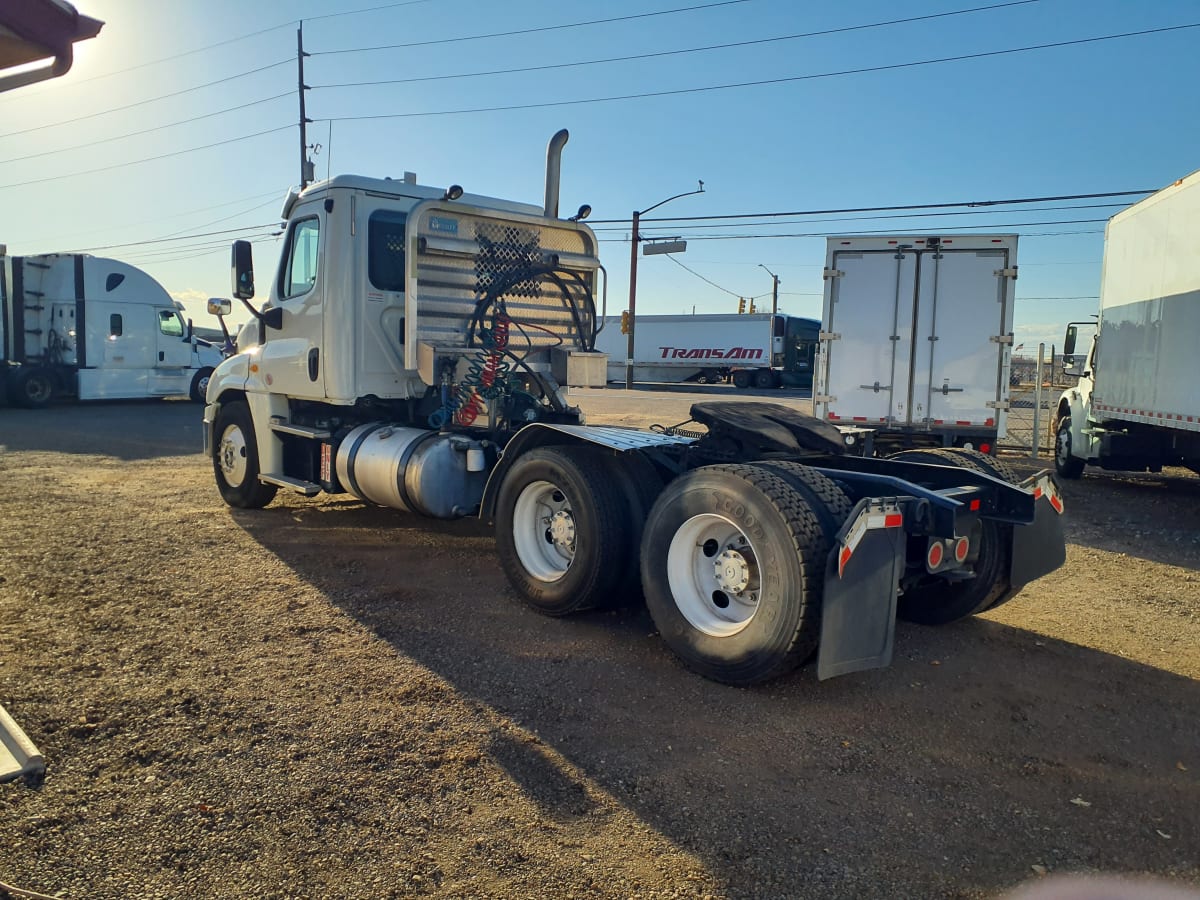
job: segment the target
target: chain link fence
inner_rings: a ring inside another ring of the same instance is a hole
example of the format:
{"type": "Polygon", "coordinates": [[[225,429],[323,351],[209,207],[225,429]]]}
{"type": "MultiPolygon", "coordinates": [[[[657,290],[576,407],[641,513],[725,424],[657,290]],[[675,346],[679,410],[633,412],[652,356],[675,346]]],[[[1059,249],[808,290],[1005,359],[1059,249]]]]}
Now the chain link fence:
{"type": "Polygon", "coordinates": [[[1052,454],[1054,442],[1052,421],[1059,397],[1063,390],[1075,386],[1079,377],[1063,375],[1063,356],[1052,347],[1047,349],[1042,345],[1040,362],[1039,354],[1015,355],[1011,358],[1010,375],[1010,405],[1007,417],[1007,431],[1000,438],[999,445],[1001,449],[1026,451],[1031,455],[1045,456],[1052,454]]]}

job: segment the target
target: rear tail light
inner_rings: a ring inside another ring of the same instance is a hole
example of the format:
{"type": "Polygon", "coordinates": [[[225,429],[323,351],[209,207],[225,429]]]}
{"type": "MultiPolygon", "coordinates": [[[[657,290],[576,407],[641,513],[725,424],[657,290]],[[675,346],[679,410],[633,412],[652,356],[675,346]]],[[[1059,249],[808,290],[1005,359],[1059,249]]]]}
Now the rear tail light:
{"type": "Polygon", "coordinates": [[[954,551],[954,559],[960,564],[964,563],[969,553],[969,540],[964,537],[958,539],[955,544],[954,551]]]}
{"type": "Polygon", "coordinates": [[[927,557],[926,561],[928,570],[937,570],[941,565],[944,558],[944,549],[940,540],[931,542],[927,551],[927,557]]]}

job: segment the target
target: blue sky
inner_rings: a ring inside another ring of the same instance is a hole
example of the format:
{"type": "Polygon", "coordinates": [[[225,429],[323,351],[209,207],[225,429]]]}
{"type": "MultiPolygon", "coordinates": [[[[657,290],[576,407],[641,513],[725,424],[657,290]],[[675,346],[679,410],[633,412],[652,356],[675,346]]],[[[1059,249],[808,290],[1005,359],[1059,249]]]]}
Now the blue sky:
{"type": "MultiPolygon", "coordinates": [[[[149,270],[204,325],[203,297],[228,294],[228,244],[236,227],[255,237],[257,267],[273,270],[278,250],[271,232],[286,188],[298,180],[296,21],[304,17],[309,143],[320,143],[316,171],[398,177],[410,169],[426,184],[460,183],[470,192],[541,202],[545,142],[561,126],[572,132],[564,157],[562,209],[589,202],[610,278],[609,311],[627,306],[630,213],[705,182],[705,193],[673,201],[651,215],[719,215],[1047,196],[1158,188],[1200,167],[1200,28],[951,62],[664,96],[503,110],[494,109],[816,75],[1200,23],[1200,1],[1041,0],[911,22],[739,47],[578,66],[564,64],[744,42],[989,6],[988,0],[818,3],[795,0],[607,0],[604,4],[539,0],[420,0],[411,3],[256,0],[76,0],[79,11],[107,22],[98,39],[79,45],[74,69],[64,78],[0,96],[0,238],[13,254],[96,248],[149,270]],[[467,37],[630,16],[640,18],[474,40],[467,37]],[[463,78],[435,77],[539,66],[558,68],[463,78]],[[420,46],[368,51],[362,48],[433,41],[420,46]]],[[[1134,197],[1075,202],[1083,209],[1012,209],[969,215],[886,220],[814,215],[737,228],[721,223],[647,225],[643,234],[685,234],[689,249],[677,259],[719,288],[659,255],[639,261],[639,313],[734,312],[738,295],[769,295],[771,280],[760,264],[781,276],[781,308],[793,314],[819,316],[824,239],[766,235],[984,226],[1022,233],[1016,316],[1017,343],[1059,342],[1063,324],[1096,311],[1103,221],[1134,197]]]]}

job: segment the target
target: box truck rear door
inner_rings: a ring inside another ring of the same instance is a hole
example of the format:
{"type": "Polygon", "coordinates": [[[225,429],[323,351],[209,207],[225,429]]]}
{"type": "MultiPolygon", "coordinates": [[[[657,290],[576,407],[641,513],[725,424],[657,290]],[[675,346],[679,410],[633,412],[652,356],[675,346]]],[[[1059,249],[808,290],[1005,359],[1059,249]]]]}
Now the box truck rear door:
{"type": "Polygon", "coordinates": [[[825,394],[835,398],[828,403],[830,419],[874,423],[907,420],[917,253],[909,249],[880,251],[838,252],[833,255],[834,267],[841,274],[833,281],[825,322],[837,338],[826,345],[825,394]]]}
{"type": "Polygon", "coordinates": [[[1007,268],[1007,250],[958,250],[944,249],[921,252],[911,407],[911,423],[919,427],[966,426],[994,426],[997,401],[1001,399],[1000,358],[1004,348],[992,338],[1006,332],[1006,294],[1003,280],[994,273],[1007,268]]]}

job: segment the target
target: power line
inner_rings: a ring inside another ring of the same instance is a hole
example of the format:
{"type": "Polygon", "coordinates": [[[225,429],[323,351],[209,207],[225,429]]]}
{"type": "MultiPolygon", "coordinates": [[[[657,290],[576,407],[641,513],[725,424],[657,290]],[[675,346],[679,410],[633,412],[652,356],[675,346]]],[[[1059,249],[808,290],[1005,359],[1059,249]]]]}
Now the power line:
{"type": "Polygon", "coordinates": [[[661,16],[750,2],[752,0],[719,0],[714,2],[653,12],[591,20],[555,25],[477,35],[472,35],[395,44],[311,52],[312,56],[365,52],[393,49],[400,49],[523,35],[560,30],[661,16]]]}
{"type": "Polygon", "coordinates": [[[0,190],[50,182],[109,171],[143,163],[174,157],[197,151],[225,145],[287,130],[294,127],[294,123],[275,128],[194,147],[187,148],[154,156],[87,170],[75,171],[60,175],[1,185],[0,190]]]}
{"type": "MultiPolygon", "coordinates": [[[[930,217],[994,215],[1005,212],[1005,210],[968,210],[925,213],[910,213],[899,215],[849,216],[841,218],[827,218],[796,220],[791,219],[773,222],[759,221],[735,222],[702,225],[676,224],[669,226],[659,226],[646,229],[648,231],[691,229],[733,228],[813,224],[825,222],[842,222],[873,221],[897,219],[910,219],[930,217]]],[[[1125,208],[1128,204],[1122,203],[1092,204],[1046,207],[1025,207],[1020,212],[1056,212],[1062,210],[1125,208]]],[[[624,230],[617,225],[609,227],[592,229],[597,232],[610,232],[624,230]]]]}
{"type": "MultiPolygon", "coordinates": [[[[689,241],[726,240],[774,239],[785,238],[819,238],[845,235],[845,232],[817,231],[801,233],[746,234],[709,235],[688,235],[689,241]]],[[[1107,219],[1077,219],[1041,222],[1007,223],[992,223],[975,226],[956,226],[953,231],[978,230],[999,231],[1024,227],[1034,227],[1046,225],[1107,222],[1107,219]]],[[[908,235],[934,234],[941,235],[948,234],[945,230],[927,229],[907,229],[903,232],[908,235]]],[[[854,232],[856,236],[887,236],[896,235],[895,231],[866,230],[854,232]]],[[[600,242],[617,243],[628,243],[628,238],[598,238],[600,242]]],[[[1074,232],[1054,232],[1046,234],[1086,233],[1101,233],[1100,230],[1074,232]]]]}
{"type": "Polygon", "coordinates": [[[380,120],[467,114],[547,108],[691,94],[804,81],[858,74],[871,73],[992,57],[1170,32],[1200,27],[1200,22],[1181,25],[1013,48],[869,67],[864,67],[820,73],[698,87],[537,103],[418,112],[321,118],[315,121],[334,122],[380,120]]]}
{"type": "Polygon", "coordinates": [[[85,143],[52,150],[43,150],[36,153],[1,161],[0,166],[31,159],[40,159],[48,156],[80,149],[89,149],[94,146],[142,135],[217,116],[280,99],[294,96],[294,91],[287,92],[214,112],[192,116],[186,119],[137,131],[106,138],[92,140],[85,143]]]}
{"type": "Polygon", "coordinates": [[[732,296],[739,297],[744,297],[744,294],[738,294],[717,284],[709,279],[690,268],[678,260],[671,254],[665,254],[667,258],[679,266],[710,285],[732,296]]]}
{"type": "Polygon", "coordinates": [[[241,78],[294,62],[294,59],[288,59],[200,85],[180,90],[117,107],[92,113],[66,120],[45,124],[3,134],[0,138],[12,137],[87,120],[112,113],[126,110],[200,90],[236,79],[241,78]]]}
{"type": "Polygon", "coordinates": [[[276,227],[277,223],[269,222],[247,226],[210,232],[173,237],[154,239],[143,241],[97,246],[73,250],[68,252],[77,253],[88,253],[96,251],[151,245],[183,240],[191,240],[197,238],[232,234],[244,231],[276,227]]]}
{"type": "Polygon", "coordinates": [[[468,78],[551,70],[639,60],[749,46],[843,33],[991,10],[1039,2],[1039,0],[1011,0],[1006,2],[967,9],[808,32],[788,35],[683,49],[662,51],[650,53],[564,63],[486,71],[360,82],[314,85],[313,89],[361,87],[468,78]]]}
{"type": "MultiPolygon", "coordinates": [[[[1054,202],[1070,200],[1097,199],[1113,197],[1155,194],[1157,189],[1144,189],[1083,194],[963,201],[850,208],[834,208],[792,211],[674,217],[660,217],[641,219],[641,225],[650,222],[679,222],[757,218],[769,218],[849,213],[890,212],[894,211],[964,207],[1004,206],[1054,202]]],[[[591,224],[628,223],[629,219],[609,219],[605,220],[591,220],[591,224]]]]}
{"type": "Polygon", "coordinates": [[[416,5],[422,3],[430,2],[430,0],[405,0],[405,2],[395,2],[372,7],[342,11],[314,16],[306,16],[303,21],[314,21],[323,19],[347,16],[378,11],[388,9],[416,5]]]}

